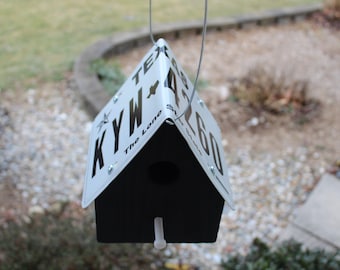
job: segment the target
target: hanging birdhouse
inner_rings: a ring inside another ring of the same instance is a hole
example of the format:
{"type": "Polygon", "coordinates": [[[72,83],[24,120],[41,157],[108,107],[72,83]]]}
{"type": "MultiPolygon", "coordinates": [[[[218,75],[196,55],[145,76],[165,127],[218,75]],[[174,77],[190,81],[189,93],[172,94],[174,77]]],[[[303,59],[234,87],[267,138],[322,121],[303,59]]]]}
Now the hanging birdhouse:
{"type": "Polygon", "coordinates": [[[156,241],[162,247],[165,241],[171,243],[180,243],[215,242],[225,201],[229,208],[233,208],[232,193],[230,189],[219,128],[204,103],[194,91],[192,84],[165,41],[161,38],[146,55],[115,96],[111,99],[94,120],[90,138],[87,169],[82,202],[83,208],[95,201],[97,235],[98,242],[115,243],[150,243],[156,241]]]}

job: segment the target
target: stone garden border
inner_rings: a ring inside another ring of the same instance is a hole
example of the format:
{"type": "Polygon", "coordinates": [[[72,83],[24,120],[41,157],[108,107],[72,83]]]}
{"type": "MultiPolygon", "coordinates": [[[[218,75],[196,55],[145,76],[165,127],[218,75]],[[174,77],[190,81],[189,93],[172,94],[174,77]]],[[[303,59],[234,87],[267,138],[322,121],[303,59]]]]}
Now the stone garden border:
{"type": "MultiPolygon", "coordinates": [[[[111,97],[104,89],[96,74],[90,70],[90,65],[93,61],[101,58],[110,57],[126,52],[146,44],[151,43],[150,36],[148,27],[130,32],[114,34],[114,36],[108,37],[98,41],[86,48],[75,61],[74,70],[74,75],[77,86],[86,103],[86,108],[90,114],[95,115],[104,107],[111,97]]],[[[230,29],[241,29],[259,26],[269,25],[284,24],[304,20],[312,15],[312,14],[321,10],[322,4],[311,5],[294,8],[288,8],[272,11],[268,11],[250,15],[245,15],[209,21],[207,28],[207,32],[218,31],[222,31],[230,29]]],[[[202,22],[189,22],[185,23],[181,22],[160,26],[153,29],[155,39],[162,37],[166,39],[178,39],[185,36],[192,35],[200,35],[202,30],[202,22]]]]}

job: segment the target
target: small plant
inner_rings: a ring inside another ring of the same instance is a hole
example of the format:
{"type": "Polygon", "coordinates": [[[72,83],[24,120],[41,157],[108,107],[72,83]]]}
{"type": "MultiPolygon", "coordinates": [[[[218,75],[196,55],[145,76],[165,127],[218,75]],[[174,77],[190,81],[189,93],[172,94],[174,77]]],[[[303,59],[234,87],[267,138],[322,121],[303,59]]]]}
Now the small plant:
{"type": "Polygon", "coordinates": [[[230,89],[231,93],[230,101],[236,102],[245,107],[250,108],[255,116],[259,116],[261,113],[265,112],[277,115],[290,115],[296,123],[304,123],[310,120],[314,117],[320,106],[319,102],[313,99],[307,98],[308,84],[306,81],[289,81],[284,76],[278,77],[267,71],[262,68],[253,68],[243,78],[232,80],[230,89]]]}
{"type": "Polygon", "coordinates": [[[303,249],[301,244],[293,241],[284,242],[284,243],[275,249],[271,249],[259,239],[255,239],[252,245],[249,253],[245,256],[241,256],[239,255],[231,257],[222,263],[222,269],[227,270],[280,270],[278,269],[297,270],[305,269],[312,270],[335,270],[340,269],[340,251],[336,253],[328,253],[322,250],[315,250],[303,249]]]}
{"type": "Polygon", "coordinates": [[[155,252],[151,245],[133,244],[101,244],[96,242],[95,235],[94,217],[85,215],[78,205],[65,203],[58,213],[50,212],[42,214],[36,214],[29,219],[22,223],[14,222],[8,223],[6,227],[0,228],[0,270],[31,269],[143,269],[162,269],[164,262],[162,257],[164,256],[155,252]]]}
{"type": "Polygon", "coordinates": [[[106,90],[107,90],[110,95],[114,95],[119,89],[125,81],[126,77],[121,70],[121,69],[118,64],[114,63],[113,64],[104,60],[105,59],[100,59],[93,62],[92,62],[91,66],[91,70],[96,73],[98,77],[101,81],[105,89],[106,90]]]}

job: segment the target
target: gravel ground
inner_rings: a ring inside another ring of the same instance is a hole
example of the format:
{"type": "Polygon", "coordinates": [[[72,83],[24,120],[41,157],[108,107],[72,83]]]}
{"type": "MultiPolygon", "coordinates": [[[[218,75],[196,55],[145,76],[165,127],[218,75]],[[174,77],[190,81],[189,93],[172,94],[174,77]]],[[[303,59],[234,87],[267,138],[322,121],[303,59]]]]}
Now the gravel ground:
{"type": "MultiPolygon", "coordinates": [[[[322,174],[326,171],[331,161],[339,158],[340,148],[337,138],[340,131],[338,116],[340,74],[340,32],[331,32],[306,23],[293,26],[270,27],[220,33],[212,33],[208,35],[201,77],[209,81],[209,88],[201,94],[211,108],[221,126],[229,169],[230,179],[237,209],[232,212],[225,212],[222,218],[218,239],[215,244],[183,245],[170,245],[166,253],[176,253],[183,261],[198,265],[203,269],[212,269],[224,256],[238,252],[245,253],[254,237],[259,237],[274,245],[288,223],[292,210],[304,202],[322,174]],[[324,105],[323,114],[307,127],[294,128],[275,125],[267,129],[257,129],[249,128],[246,123],[241,123],[236,128],[231,126],[227,119],[221,118],[221,106],[227,106],[223,102],[228,95],[228,79],[242,75],[255,65],[261,65],[298,78],[308,79],[311,85],[312,95],[320,99],[324,105]]],[[[80,203],[80,198],[85,170],[89,131],[91,127],[91,120],[82,107],[80,99],[71,80],[65,82],[39,85],[35,89],[11,90],[0,93],[0,222],[22,213],[42,212],[44,208],[51,208],[57,200],[71,200],[80,203]]],[[[185,63],[184,68],[194,75],[199,49],[199,38],[191,38],[179,41],[170,41],[170,45],[181,64],[185,63]]],[[[125,72],[130,73],[148,47],[135,51],[118,59],[123,65],[125,72]]]]}
{"type": "MultiPolygon", "coordinates": [[[[88,134],[91,124],[89,117],[80,106],[79,97],[75,92],[73,87],[67,83],[62,83],[55,85],[44,85],[38,89],[29,89],[25,91],[8,91],[1,93],[0,113],[6,116],[1,118],[0,129],[0,185],[14,185],[16,190],[20,194],[20,198],[29,212],[36,211],[40,212],[44,209],[48,208],[57,200],[64,200],[78,201],[82,188],[82,181],[85,169],[88,141],[88,134]]],[[[8,210],[6,201],[1,206],[1,211],[8,210]]]]}

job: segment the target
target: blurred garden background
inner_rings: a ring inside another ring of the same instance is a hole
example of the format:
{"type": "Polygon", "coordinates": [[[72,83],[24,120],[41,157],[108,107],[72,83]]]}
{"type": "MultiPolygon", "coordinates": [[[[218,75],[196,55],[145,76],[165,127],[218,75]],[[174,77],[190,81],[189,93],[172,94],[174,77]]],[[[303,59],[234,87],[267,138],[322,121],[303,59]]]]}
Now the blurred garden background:
{"type": "MultiPolygon", "coordinates": [[[[302,22],[234,29],[208,34],[199,84],[200,94],[214,115],[221,128],[231,184],[237,210],[223,214],[217,244],[171,245],[164,251],[156,251],[151,244],[108,245],[96,243],[94,208],[82,209],[80,203],[87,158],[88,141],[93,119],[86,109],[73,77],[73,65],[78,56],[94,42],[121,32],[148,27],[149,13],[149,1],[79,1],[0,0],[0,269],[221,269],[340,269],[340,255],[323,250],[305,250],[299,243],[289,242],[282,245],[280,238],[284,230],[290,223],[294,210],[305,203],[325,173],[340,178],[339,110],[340,94],[340,0],[242,0],[238,1],[208,0],[208,20],[254,14],[264,11],[318,4],[323,7],[316,14],[302,22]]],[[[152,45],[148,45],[110,59],[100,59],[94,62],[92,68],[107,86],[116,90],[152,45]]],[[[202,21],[204,1],[153,0],[153,25],[177,22],[202,21]]],[[[197,66],[201,36],[190,36],[169,42],[171,47],[189,75],[194,76],[197,66]]]]}

